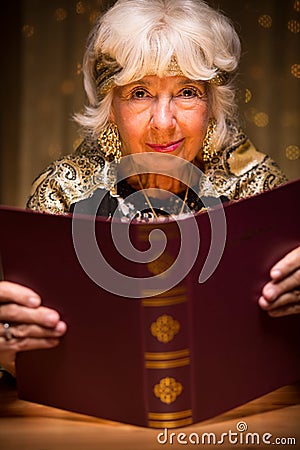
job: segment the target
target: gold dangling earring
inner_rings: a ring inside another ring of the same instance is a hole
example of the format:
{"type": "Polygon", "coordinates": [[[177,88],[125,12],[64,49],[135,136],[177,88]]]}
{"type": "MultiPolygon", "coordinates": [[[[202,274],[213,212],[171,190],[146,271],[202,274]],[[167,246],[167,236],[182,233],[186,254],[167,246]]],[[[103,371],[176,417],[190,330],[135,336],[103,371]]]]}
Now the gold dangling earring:
{"type": "Polygon", "coordinates": [[[109,122],[105,127],[100,134],[98,138],[98,142],[106,156],[110,161],[114,161],[119,164],[122,156],[121,149],[121,144],[119,132],[116,124],[109,122]]]}
{"type": "Polygon", "coordinates": [[[216,120],[212,118],[209,120],[207,129],[206,134],[203,140],[202,149],[202,158],[204,162],[209,162],[213,157],[217,155],[217,151],[216,148],[212,147],[212,138],[216,128],[217,124],[216,120]]]}

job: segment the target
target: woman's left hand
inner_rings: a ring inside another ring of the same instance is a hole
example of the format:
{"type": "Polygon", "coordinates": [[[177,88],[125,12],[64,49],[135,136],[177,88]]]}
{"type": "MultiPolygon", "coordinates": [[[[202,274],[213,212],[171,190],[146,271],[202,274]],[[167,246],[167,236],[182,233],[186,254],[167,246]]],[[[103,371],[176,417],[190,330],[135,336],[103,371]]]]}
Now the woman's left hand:
{"type": "Polygon", "coordinates": [[[289,253],[271,268],[270,275],[271,279],[263,288],[262,295],[259,299],[259,304],[261,308],[267,311],[270,316],[277,317],[300,313],[300,246],[289,253]]]}

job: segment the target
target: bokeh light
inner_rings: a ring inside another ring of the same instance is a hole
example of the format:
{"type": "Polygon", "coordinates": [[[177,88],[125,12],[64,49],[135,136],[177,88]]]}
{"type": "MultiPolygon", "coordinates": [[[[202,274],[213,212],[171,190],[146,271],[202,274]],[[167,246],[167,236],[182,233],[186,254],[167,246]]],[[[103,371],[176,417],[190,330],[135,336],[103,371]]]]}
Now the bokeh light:
{"type": "Polygon", "coordinates": [[[81,75],[82,73],[82,65],[81,63],[77,63],[76,69],[76,73],[77,75],[81,75]]]}
{"type": "Polygon", "coordinates": [[[260,15],[258,19],[258,22],[261,27],[266,28],[266,29],[271,28],[272,24],[272,17],[270,15],[266,15],[260,15]]]}
{"type": "Polygon", "coordinates": [[[100,12],[98,10],[94,10],[90,13],[89,18],[89,20],[92,26],[93,25],[94,25],[99,16],[100,12]]]}
{"type": "Polygon", "coordinates": [[[294,9],[298,12],[300,12],[300,0],[295,0],[294,5],[294,9]]]}
{"type": "Polygon", "coordinates": [[[22,33],[23,37],[28,38],[32,37],[34,34],[34,27],[30,25],[27,24],[22,27],[22,33]]]}
{"type": "Polygon", "coordinates": [[[254,118],[254,122],[256,126],[262,128],[262,127],[266,127],[269,123],[269,118],[268,114],[263,112],[258,112],[260,113],[255,114],[254,118]]]}
{"type": "Polygon", "coordinates": [[[245,93],[245,103],[249,103],[251,101],[252,97],[252,91],[251,93],[250,89],[246,88],[245,93]]]}
{"type": "Polygon", "coordinates": [[[299,78],[300,78],[300,64],[293,64],[291,67],[291,73],[294,77],[299,78]]]}
{"type": "Polygon", "coordinates": [[[300,148],[296,145],[290,145],[286,148],[285,152],[286,156],[289,160],[297,160],[300,156],[300,148]]]}
{"type": "Polygon", "coordinates": [[[65,20],[67,16],[67,11],[63,8],[57,8],[55,11],[54,16],[56,20],[56,21],[61,22],[65,20]]]}
{"type": "Polygon", "coordinates": [[[295,33],[299,33],[300,29],[300,24],[298,20],[292,19],[294,20],[289,20],[288,23],[288,27],[289,31],[292,31],[290,32],[297,34],[295,33]]]}
{"type": "Polygon", "coordinates": [[[79,14],[85,14],[86,12],[86,6],[85,2],[81,1],[79,1],[78,3],[77,1],[76,8],[76,13],[79,14]]]}

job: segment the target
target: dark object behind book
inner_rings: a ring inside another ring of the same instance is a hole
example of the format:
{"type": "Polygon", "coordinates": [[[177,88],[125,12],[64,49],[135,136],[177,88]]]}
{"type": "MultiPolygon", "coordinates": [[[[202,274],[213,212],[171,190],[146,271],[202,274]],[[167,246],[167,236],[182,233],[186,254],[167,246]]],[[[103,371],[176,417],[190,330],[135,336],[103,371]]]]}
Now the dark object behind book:
{"type": "MultiPolygon", "coordinates": [[[[68,216],[55,216],[4,208],[0,209],[1,231],[0,242],[5,279],[29,285],[42,296],[44,304],[58,310],[68,325],[68,332],[58,347],[51,350],[24,352],[17,356],[17,376],[19,396],[24,399],[126,423],[160,428],[182,426],[214,416],[300,378],[300,315],[272,320],[256,303],[262,287],[267,281],[269,269],[275,262],[300,243],[300,229],[299,210],[295,206],[300,195],[300,181],[289,183],[272,191],[224,207],[227,223],[227,242],[220,264],[211,277],[203,284],[198,284],[198,277],[209,247],[210,235],[210,221],[207,213],[199,214],[197,221],[201,236],[201,247],[197,261],[191,271],[181,283],[169,291],[155,297],[130,299],[107,292],[89,279],[77,260],[72,239],[72,218],[68,216]]],[[[113,249],[109,238],[110,222],[96,219],[96,234],[101,237],[107,257],[120,268],[125,265],[113,249]]],[[[159,225],[171,242],[170,253],[178,244],[173,223],[159,225]]],[[[139,244],[139,238],[156,226],[134,225],[131,229],[134,243],[139,244]]],[[[127,273],[145,276],[148,269],[141,265],[126,264],[127,273]]]]}

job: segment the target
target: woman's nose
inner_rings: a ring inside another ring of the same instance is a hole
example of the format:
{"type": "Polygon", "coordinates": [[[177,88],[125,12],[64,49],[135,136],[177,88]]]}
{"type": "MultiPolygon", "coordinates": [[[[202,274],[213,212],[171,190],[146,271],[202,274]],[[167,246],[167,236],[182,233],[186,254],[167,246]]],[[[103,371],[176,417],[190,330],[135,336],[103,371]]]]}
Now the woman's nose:
{"type": "Polygon", "coordinates": [[[151,116],[151,126],[156,129],[166,130],[167,129],[171,129],[175,127],[176,122],[174,106],[172,103],[172,99],[165,97],[167,98],[158,98],[154,101],[152,105],[151,116]]]}

